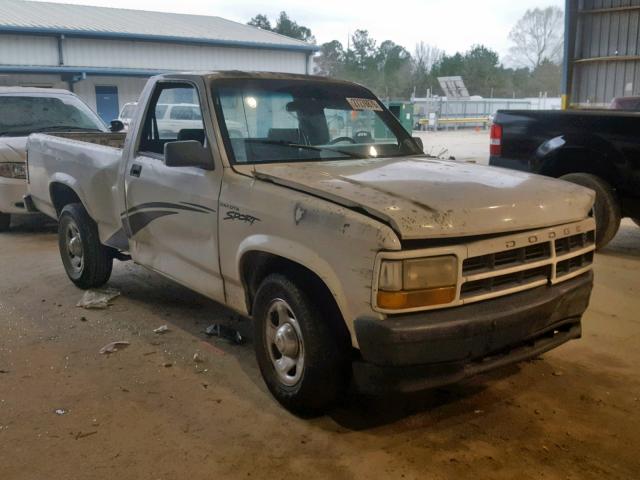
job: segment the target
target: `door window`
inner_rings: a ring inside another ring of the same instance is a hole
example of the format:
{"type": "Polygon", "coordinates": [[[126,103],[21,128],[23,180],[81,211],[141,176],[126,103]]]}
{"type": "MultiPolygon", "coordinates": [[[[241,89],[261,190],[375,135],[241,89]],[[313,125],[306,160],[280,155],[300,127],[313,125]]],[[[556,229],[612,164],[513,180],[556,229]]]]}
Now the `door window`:
{"type": "Polygon", "coordinates": [[[205,146],[205,134],[201,106],[197,103],[184,103],[185,98],[190,102],[197,102],[198,96],[195,87],[189,84],[173,83],[169,84],[159,84],[151,98],[151,102],[144,121],[142,135],[138,151],[163,155],[165,143],[180,140],[196,140],[205,146]]]}

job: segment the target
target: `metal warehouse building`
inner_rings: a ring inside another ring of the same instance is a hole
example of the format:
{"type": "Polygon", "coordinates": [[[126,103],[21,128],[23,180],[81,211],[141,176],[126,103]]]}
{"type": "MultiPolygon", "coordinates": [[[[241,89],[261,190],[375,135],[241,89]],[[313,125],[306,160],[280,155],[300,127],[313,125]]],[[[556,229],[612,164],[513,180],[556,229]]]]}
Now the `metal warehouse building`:
{"type": "Polygon", "coordinates": [[[565,39],[565,55],[564,90],[566,106],[573,107],[606,107],[614,97],[640,96],[640,0],[566,0],[565,39]]]}
{"type": "Polygon", "coordinates": [[[308,73],[315,46],[297,40],[217,17],[164,13],[15,0],[0,0],[0,86],[13,85],[64,88],[77,92],[106,122],[115,118],[122,104],[137,100],[148,76],[168,71],[233,69],[298,73],[308,73]]]}

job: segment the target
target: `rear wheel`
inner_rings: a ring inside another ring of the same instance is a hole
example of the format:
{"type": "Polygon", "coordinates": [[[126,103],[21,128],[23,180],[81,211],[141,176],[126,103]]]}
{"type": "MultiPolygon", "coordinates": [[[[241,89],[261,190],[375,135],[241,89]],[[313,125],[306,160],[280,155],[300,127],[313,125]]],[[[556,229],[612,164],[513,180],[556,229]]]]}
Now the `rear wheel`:
{"type": "Polygon", "coordinates": [[[263,281],[256,295],[253,311],[255,352],[262,375],[270,391],[283,406],[295,414],[304,415],[322,414],[341,399],[348,385],[350,366],[349,359],[350,347],[344,340],[344,336],[334,328],[334,319],[326,318],[321,312],[326,309],[313,303],[307,294],[299,288],[297,284],[281,274],[271,274],[263,281]]]}
{"type": "Polygon", "coordinates": [[[621,220],[621,214],[619,202],[611,185],[599,177],[591,174],[583,173],[570,173],[559,178],[594,190],[596,194],[594,209],[594,213],[596,222],[596,247],[599,249],[607,245],[615,236],[620,226],[621,220]]]}
{"type": "Polygon", "coordinates": [[[64,207],[59,218],[58,235],[60,255],[67,275],[76,286],[85,289],[97,287],[104,285],[110,277],[112,271],[113,257],[111,249],[101,244],[99,239],[97,226],[80,203],[74,203],[64,207]]]}
{"type": "Polygon", "coordinates": [[[0,232],[4,232],[9,230],[11,217],[10,214],[0,213],[0,232]]]}

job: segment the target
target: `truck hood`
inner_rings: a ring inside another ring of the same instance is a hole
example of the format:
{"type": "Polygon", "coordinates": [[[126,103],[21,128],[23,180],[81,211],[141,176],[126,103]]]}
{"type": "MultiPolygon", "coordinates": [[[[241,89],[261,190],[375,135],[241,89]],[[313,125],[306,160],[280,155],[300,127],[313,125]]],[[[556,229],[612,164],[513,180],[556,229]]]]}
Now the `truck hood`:
{"type": "Polygon", "coordinates": [[[592,207],[595,195],[592,191],[576,185],[550,178],[504,169],[446,160],[414,157],[256,165],[236,167],[242,173],[314,195],[351,208],[361,210],[389,224],[402,239],[420,239],[471,236],[523,230],[556,225],[584,219],[592,207]]]}
{"type": "Polygon", "coordinates": [[[7,162],[21,163],[26,161],[26,147],[27,137],[0,137],[0,162],[4,163],[7,162]]]}

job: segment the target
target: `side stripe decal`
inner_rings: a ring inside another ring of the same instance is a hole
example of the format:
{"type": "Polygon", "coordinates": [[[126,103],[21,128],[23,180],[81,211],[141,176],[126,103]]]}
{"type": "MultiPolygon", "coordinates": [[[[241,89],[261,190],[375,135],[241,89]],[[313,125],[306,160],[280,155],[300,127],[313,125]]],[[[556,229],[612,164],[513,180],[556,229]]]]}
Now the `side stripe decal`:
{"type": "Polygon", "coordinates": [[[130,208],[121,214],[124,227],[128,237],[132,237],[151,222],[159,218],[172,215],[176,215],[181,211],[193,212],[206,214],[211,213],[215,213],[215,210],[199,205],[186,202],[177,203],[163,202],[148,202],[130,208]]]}
{"type": "Polygon", "coordinates": [[[149,202],[134,206],[130,208],[125,212],[121,213],[121,217],[127,214],[130,215],[138,211],[143,210],[154,208],[168,208],[180,210],[199,212],[200,213],[214,212],[216,211],[200,205],[182,202],[182,204],[165,202],[149,202]]]}

